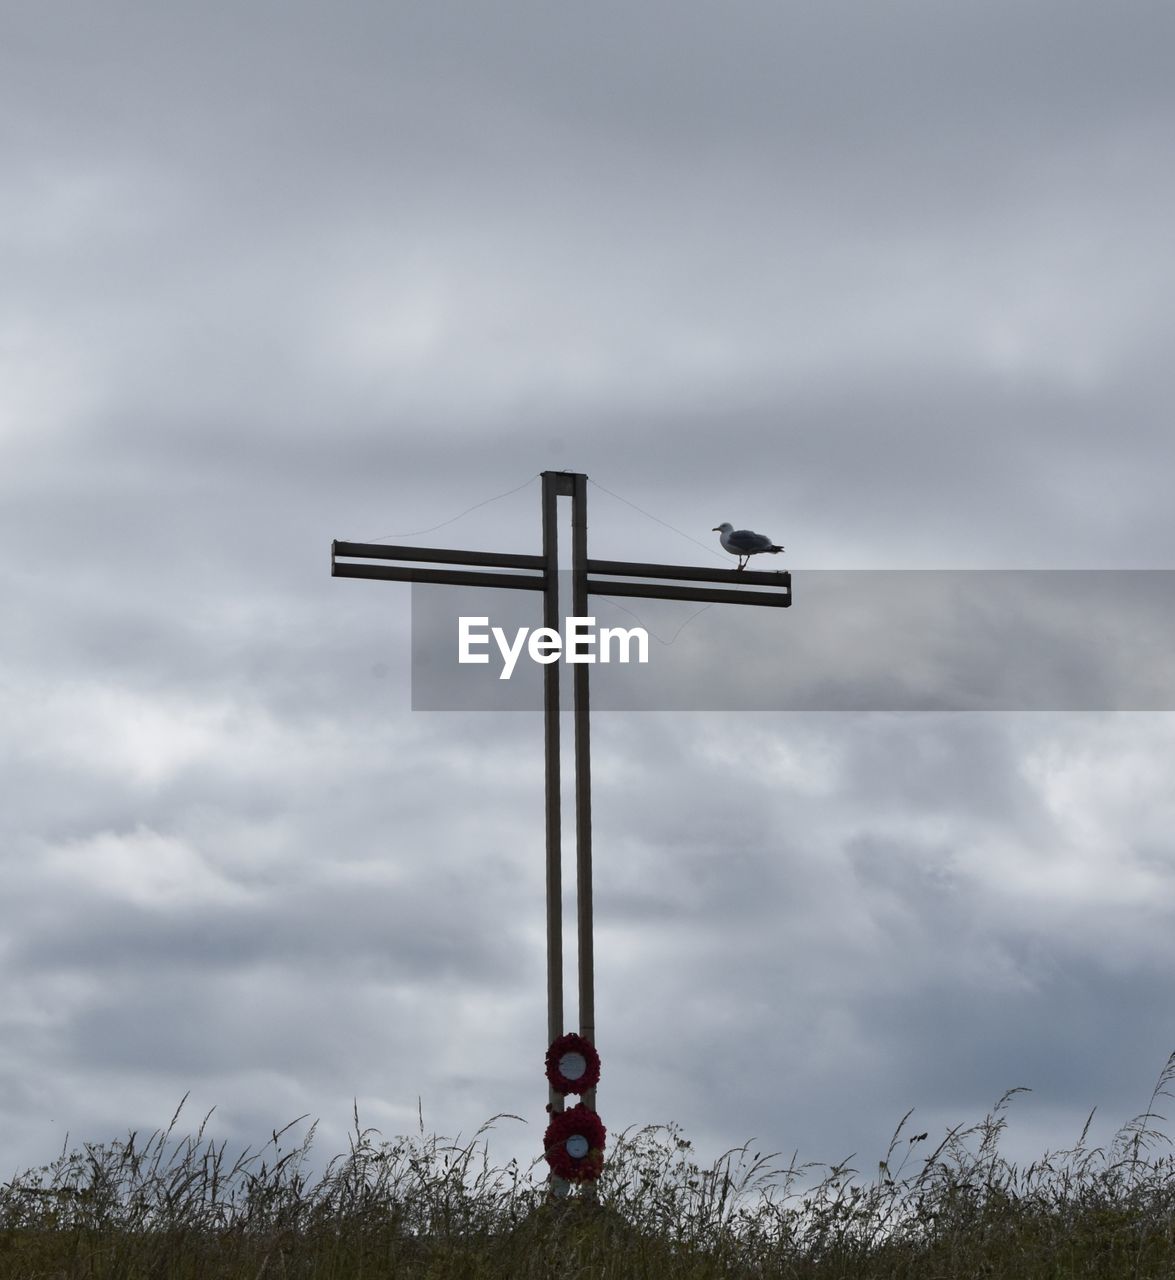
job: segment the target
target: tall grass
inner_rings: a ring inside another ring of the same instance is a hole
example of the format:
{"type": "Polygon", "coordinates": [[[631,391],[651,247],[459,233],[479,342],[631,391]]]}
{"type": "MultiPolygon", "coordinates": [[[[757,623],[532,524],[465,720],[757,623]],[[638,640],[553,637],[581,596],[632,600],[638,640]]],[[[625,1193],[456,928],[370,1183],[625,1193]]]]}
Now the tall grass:
{"type": "Polygon", "coordinates": [[[464,1144],[421,1134],[388,1142],[356,1120],[347,1151],[314,1178],[307,1173],[314,1128],[300,1144],[284,1148],[291,1126],[273,1133],[264,1147],[229,1159],[225,1145],[205,1137],[208,1116],[193,1137],[176,1135],[183,1102],[166,1130],[70,1151],[0,1187],[0,1277],[159,1280],[282,1277],[427,1280],[713,1278],[855,1278],[1048,1277],[1170,1277],[1175,1275],[1175,1159],[1162,1153],[1157,1106],[1175,1080],[1175,1053],[1166,1064],[1146,1110],[1122,1128],[1108,1148],[1087,1147],[1089,1120],[1075,1146],[1018,1168],[999,1153],[1013,1089],[980,1122],[951,1129],[927,1154],[928,1133],[907,1134],[904,1116],[874,1173],[843,1165],[785,1164],[745,1143],[703,1169],[676,1126],[628,1130],[610,1145],[604,1174],[591,1193],[548,1198],[544,1163],[490,1167],[486,1134],[498,1116],[464,1144]]]}

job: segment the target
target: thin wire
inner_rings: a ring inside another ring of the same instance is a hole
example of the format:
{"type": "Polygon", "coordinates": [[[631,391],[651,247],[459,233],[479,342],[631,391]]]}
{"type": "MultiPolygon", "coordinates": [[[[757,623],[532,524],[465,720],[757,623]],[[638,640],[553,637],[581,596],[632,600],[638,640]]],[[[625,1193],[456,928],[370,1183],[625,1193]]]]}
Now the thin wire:
{"type": "Polygon", "coordinates": [[[650,519],[700,547],[721,560],[725,558],[715,551],[713,547],[703,543],[650,513],[633,503],[589,478],[589,483],[650,519]]]}
{"type": "MultiPolygon", "coordinates": [[[[480,501],[457,515],[439,524],[420,530],[390,533],[379,537],[362,540],[374,543],[382,543],[394,538],[422,536],[454,523],[482,507],[512,495],[527,487],[540,477],[537,473],[521,484],[505,492],[480,501]]],[[[647,625],[638,614],[610,596],[600,597],[640,622],[659,643],[667,647],[672,645],[689,624],[702,613],[713,607],[713,602],[704,605],[683,621],[669,640],[665,640],[647,625]]],[[[643,515],[721,559],[713,549],[628,500],[613,492],[589,477],[588,482],[605,493],[643,515]]]]}
{"type": "Polygon", "coordinates": [[[599,598],[606,601],[635,619],[661,644],[666,647],[672,646],[685,627],[703,612],[713,607],[715,602],[707,603],[684,620],[669,640],[665,640],[645,622],[643,618],[628,607],[619,603],[616,599],[606,596],[600,596],[599,598]]]}
{"type": "Polygon", "coordinates": [[[538,472],[515,488],[477,503],[448,520],[429,528],[414,531],[390,533],[377,538],[362,540],[374,543],[382,543],[394,538],[401,538],[419,536],[436,531],[461,519],[465,516],[480,508],[518,492],[534,482],[539,477],[538,472]]]}
{"type": "MultiPolygon", "coordinates": [[[[613,492],[589,477],[588,481],[595,487],[650,519],[707,551],[718,558],[723,559],[711,546],[703,543],[650,513],[628,500],[613,492]]],[[[601,596],[615,607],[627,613],[641,623],[658,642],[667,647],[672,645],[684,629],[702,613],[713,607],[713,602],[704,605],[684,620],[668,641],[663,639],[645,623],[641,617],[628,607],[607,596],[601,596]]]]}

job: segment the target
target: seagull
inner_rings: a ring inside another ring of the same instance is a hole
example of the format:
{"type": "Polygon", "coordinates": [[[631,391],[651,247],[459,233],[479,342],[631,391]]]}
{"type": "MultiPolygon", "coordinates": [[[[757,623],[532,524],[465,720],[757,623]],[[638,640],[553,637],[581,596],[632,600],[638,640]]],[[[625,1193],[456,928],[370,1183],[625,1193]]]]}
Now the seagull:
{"type": "Polygon", "coordinates": [[[773,544],[770,537],[748,530],[735,530],[728,521],[713,529],[720,534],[721,546],[730,553],[739,557],[738,570],[742,571],[752,555],[762,553],[781,553],[785,547],[773,544]]]}

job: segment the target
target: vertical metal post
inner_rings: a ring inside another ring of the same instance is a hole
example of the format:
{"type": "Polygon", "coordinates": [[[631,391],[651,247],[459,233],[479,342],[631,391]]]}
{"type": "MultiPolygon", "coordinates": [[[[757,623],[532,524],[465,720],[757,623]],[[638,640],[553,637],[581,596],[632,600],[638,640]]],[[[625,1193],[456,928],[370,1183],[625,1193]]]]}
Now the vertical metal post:
{"type": "MultiPolygon", "coordinates": [[[[579,988],[579,1032],[590,1044],[595,1042],[592,890],[592,823],[591,818],[589,664],[573,664],[577,881],[578,980],[579,988]]],[[[578,473],[574,478],[572,501],[572,613],[578,617],[588,617],[586,476],[578,473]]],[[[584,1093],[583,1102],[595,1111],[595,1089],[584,1093]]]]}
{"type": "MultiPolygon", "coordinates": [[[[544,669],[547,954],[548,1044],[563,1034],[562,911],[561,858],[560,737],[559,701],[560,689],[559,663],[550,663],[544,669]]],[[[559,577],[557,523],[558,476],[551,471],[542,474],[542,522],[544,567],[543,626],[559,629],[559,577]]],[[[549,1087],[549,1103],[552,1114],[563,1110],[563,1096],[549,1087]]]]}

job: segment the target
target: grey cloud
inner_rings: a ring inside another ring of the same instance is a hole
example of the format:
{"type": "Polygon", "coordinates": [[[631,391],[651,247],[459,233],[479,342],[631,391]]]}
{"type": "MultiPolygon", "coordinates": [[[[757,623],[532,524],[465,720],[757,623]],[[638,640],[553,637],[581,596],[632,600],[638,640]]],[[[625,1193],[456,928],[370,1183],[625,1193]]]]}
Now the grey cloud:
{"type": "MultiPolygon", "coordinates": [[[[430,1128],[470,1132],[497,1110],[530,1118],[494,1138],[501,1157],[537,1153],[545,1046],[541,731],[537,716],[409,712],[409,592],[399,586],[329,580],[329,540],[384,538],[526,553],[539,545],[537,484],[482,506],[552,465],[590,474],[590,546],[597,557],[707,564],[719,521],[769,529],[796,570],[1169,568],[1171,184],[1162,163],[1171,129],[1170,17],[1154,5],[786,6],[732,6],[338,6],[28,8],[9,17],[0,70],[6,153],[0,220],[0,510],[5,608],[0,619],[0,752],[4,765],[0,1109],[8,1165],[41,1163],[64,1137],[99,1140],[165,1122],[186,1089],[220,1134],[256,1143],[299,1113],[322,1115],[323,1158],[343,1147],[352,1101],[387,1132],[414,1128],[418,1094],[430,1128]]],[[[931,1126],[975,1119],[1009,1085],[1028,1084],[1021,1149],[1073,1139],[1094,1103],[1123,1120],[1140,1109],[1169,1050],[1169,736],[1163,716],[600,713],[594,719],[598,1016],[608,1128],[672,1119],[715,1154],[753,1134],[812,1160],[879,1148],[909,1105],[931,1126]]],[[[1128,619],[1165,617],[1098,601],[1063,608],[1071,665],[1034,671],[1120,686],[1140,673],[1128,619]]],[[[708,611],[668,648],[704,690],[737,689],[726,643],[780,644],[770,621],[708,611]]],[[[647,609],[668,637],[692,610],[647,609]]],[[[991,651],[965,651],[972,672],[993,676],[991,651]]]]}

